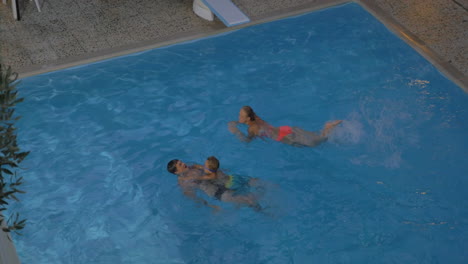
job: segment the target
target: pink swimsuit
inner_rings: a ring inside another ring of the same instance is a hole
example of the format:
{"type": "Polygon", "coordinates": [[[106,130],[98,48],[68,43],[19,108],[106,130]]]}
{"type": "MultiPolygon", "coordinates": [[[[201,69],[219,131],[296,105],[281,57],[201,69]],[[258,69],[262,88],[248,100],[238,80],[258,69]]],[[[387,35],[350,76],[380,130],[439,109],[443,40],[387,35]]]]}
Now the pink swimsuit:
{"type": "Polygon", "coordinates": [[[278,136],[276,140],[279,141],[280,141],[286,136],[293,133],[292,128],[289,126],[281,126],[280,128],[279,126],[279,131],[278,136]]]}

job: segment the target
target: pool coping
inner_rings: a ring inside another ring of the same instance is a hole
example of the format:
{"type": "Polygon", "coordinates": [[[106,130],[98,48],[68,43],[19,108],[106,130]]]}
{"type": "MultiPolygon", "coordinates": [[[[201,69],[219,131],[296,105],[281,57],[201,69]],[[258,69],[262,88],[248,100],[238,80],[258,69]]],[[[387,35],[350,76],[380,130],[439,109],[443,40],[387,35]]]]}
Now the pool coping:
{"type": "MultiPolygon", "coordinates": [[[[11,237],[10,233],[5,232],[1,229],[5,227],[6,227],[6,221],[5,219],[0,221],[0,264],[19,264],[20,262],[19,257],[15,248],[14,243],[11,237]]],[[[2,216],[1,212],[0,211],[0,216],[2,216]]]]}
{"type": "Polygon", "coordinates": [[[228,28],[221,27],[217,27],[207,30],[201,30],[180,33],[167,37],[160,38],[134,44],[117,47],[77,56],[57,60],[48,64],[32,66],[28,66],[18,71],[20,79],[27,77],[96,62],[162,47],[233,31],[250,26],[269,22],[322,9],[349,3],[357,3],[387,27],[391,31],[403,40],[437,68],[444,75],[451,80],[468,93],[468,77],[463,74],[452,65],[444,60],[426,44],[379,7],[371,0],[319,0],[315,2],[275,11],[263,15],[251,17],[252,22],[245,24],[228,28]]]}
{"type": "Polygon", "coordinates": [[[381,22],[390,30],[414,49],[422,56],[436,67],[439,71],[456,84],[468,94],[468,77],[461,72],[448,62],[444,61],[442,57],[433,50],[423,41],[394,19],[378,6],[376,3],[371,0],[356,0],[352,2],[358,3],[381,22]]]}
{"type": "Polygon", "coordinates": [[[234,31],[251,26],[306,13],[330,7],[353,2],[349,0],[319,0],[311,5],[311,3],[290,8],[274,11],[265,15],[255,16],[251,17],[251,22],[240,25],[227,28],[223,25],[215,26],[208,30],[198,30],[179,33],[172,35],[146,41],[98,51],[85,54],[56,60],[47,64],[27,66],[17,70],[20,79],[36,75],[78,66],[85,64],[93,63],[117,57],[123,56],[167,46],[221,34],[234,31]]]}

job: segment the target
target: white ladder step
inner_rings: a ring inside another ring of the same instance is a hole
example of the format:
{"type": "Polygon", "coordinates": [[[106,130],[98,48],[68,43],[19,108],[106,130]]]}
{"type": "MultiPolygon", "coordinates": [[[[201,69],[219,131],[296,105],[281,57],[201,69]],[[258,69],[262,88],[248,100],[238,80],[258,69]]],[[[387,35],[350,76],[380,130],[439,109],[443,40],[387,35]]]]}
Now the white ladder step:
{"type": "Polygon", "coordinates": [[[250,22],[250,19],[235,5],[229,0],[202,0],[203,3],[210,8],[213,13],[227,26],[229,27],[250,22]]]}

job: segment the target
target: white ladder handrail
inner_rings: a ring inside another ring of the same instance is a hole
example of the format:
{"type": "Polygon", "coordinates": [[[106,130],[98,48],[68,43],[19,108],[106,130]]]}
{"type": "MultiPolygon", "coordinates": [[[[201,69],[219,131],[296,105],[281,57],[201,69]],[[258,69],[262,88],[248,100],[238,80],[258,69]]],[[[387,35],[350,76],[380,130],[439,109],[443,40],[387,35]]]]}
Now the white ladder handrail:
{"type": "Polygon", "coordinates": [[[38,12],[41,12],[41,8],[40,5],[39,0],[34,0],[35,2],[35,4],[38,10],[38,12]]]}
{"type": "MultiPolygon", "coordinates": [[[[12,8],[13,15],[14,19],[19,20],[18,0],[11,0],[12,8]]],[[[41,12],[41,8],[40,5],[39,0],[34,0],[36,7],[37,8],[39,12],[41,12]]],[[[7,0],[2,0],[2,3],[6,5],[7,4],[7,0]]]]}

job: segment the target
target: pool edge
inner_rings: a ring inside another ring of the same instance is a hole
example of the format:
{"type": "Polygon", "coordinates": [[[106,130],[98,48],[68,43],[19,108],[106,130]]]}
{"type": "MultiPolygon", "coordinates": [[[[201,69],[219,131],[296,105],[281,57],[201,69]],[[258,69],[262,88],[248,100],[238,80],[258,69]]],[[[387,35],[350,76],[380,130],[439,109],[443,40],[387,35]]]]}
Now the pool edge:
{"type": "MultiPolygon", "coordinates": [[[[5,232],[1,230],[0,231],[0,264],[20,264],[19,256],[18,255],[12,238],[11,237],[10,233],[5,232]]],[[[3,221],[0,221],[0,228],[6,227],[6,225],[5,220],[1,220],[3,221]]]]}
{"type": "Polygon", "coordinates": [[[452,65],[442,59],[442,57],[433,50],[423,41],[398,22],[385,12],[371,0],[354,0],[353,2],[360,4],[362,7],[376,18],[395,34],[409,45],[433,65],[450,80],[460,87],[465,93],[468,93],[468,77],[466,76],[452,65]]]}
{"type": "Polygon", "coordinates": [[[275,11],[268,13],[264,15],[251,17],[251,22],[244,24],[227,28],[222,25],[218,25],[214,24],[212,28],[208,30],[201,30],[185,32],[133,44],[103,50],[57,60],[46,64],[41,65],[27,66],[18,70],[19,78],[23,78],[55,71],[74,67],[85,64],[94,63],[117,57],[128,55],[135,53],[147,51],[153,49],[167,46],[221,34],[234,31],[251,26],[306,13],[330,7],[353,2],[348,0],[320,0],[312,4],[307,4],[275,11]]]}
{"type": "Polygon", "coordinates": [[[250,17],[252,22],[245,24],[228,28],[221,25],[214,24],[212,28],[205,30],[190,31],[129,45],[122,46],[58,60],[43,65],[29,66],[23,68],[18,71],[20,78],[25,78],[31,76],[74,67],[85,64],[93,63],[113,58],[132,54],[184,42],[212,36],[237,30],[243,28],[276,20],[348,3],[354,3],[358,4],[382,23],[391,31],[413,48],[422,56],[432,64],[449,79],[461,88],[464,92],[468,93],[468,77],[454,67],[454,66],[443,60],[441,56],[435,52],[419,38],[389,15],[384,12],[378,5],[371,0],[319,0],[316,2],[287,8],[271,12],[263,15],[250,17]]]}

